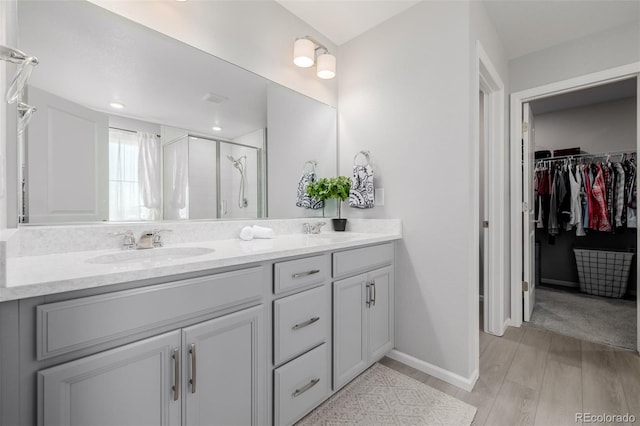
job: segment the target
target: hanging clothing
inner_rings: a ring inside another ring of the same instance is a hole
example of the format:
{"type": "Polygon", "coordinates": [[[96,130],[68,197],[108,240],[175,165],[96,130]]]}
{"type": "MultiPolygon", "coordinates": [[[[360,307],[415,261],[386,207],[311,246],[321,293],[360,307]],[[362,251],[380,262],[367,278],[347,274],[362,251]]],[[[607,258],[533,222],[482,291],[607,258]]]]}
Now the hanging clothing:
{"type": "Polygon", "coordinates": [[[558,212],[558,189],[556,184],[559,179],[559,170],[556,169],[553,175],[550,198],[550,210],[548,224],[548,233],[551,237],[559,234],[559,228],[557,210],[558,212]]]}
{"type": "Polygon", "coordinates": [[[583,179],[582,184],[581,195],[581,199],[583,207],[583,229],[590,229],[589,211],[590,213],[590,198],[591,188],[590,183],[588,179],[588,174],[583,166],[580,170],[583,179]]]}
{"type": "Polygon", "coordinates": [[[625,175],[623,167],[621,163],[615,163],[615,189],[615,226],[619,228],[623,227],[626,222],[625,199],[625,175]],[[623,223],[623,217],[625,218],[623,223]]]}
{"type": "Polygon", "coordinates": [[[602,164],[602,168],[604,180],[605,190],[605,197],[607,210],[607,219],[610,224],[612,224],[614,219],[614,190],[613,185],[615,181],[614,180],[611,168],[609,163],[605,164],[602,164]]]}
{"type": "Polygon", "coordinates": [[[582,211],[581,188],[582,184],[581,175],[577,166],[568,170],[568,174],[570,187],[570,219],[568,225],[570,230],[575,226],[577,236],[585,236],[586,234],[582,224],[582,220],[583,216],[582,211]]]}
{"type": "Polygon", "coordinates": [[[637,228],[637,200],[636,196],[637,192],[636,180],[637,172],[636,164],[632,162],[628,162],[629,169],[629,173],[627,175],[627,179],[625,184],[627,196],[626,210],[627,214],[627,228],[637,228]]]}
{"type": "Polygon", "coordinates": [[[592,189],[593,210],[591,219],[592,223],[592,228],[601,231],[612,231],[608,217],[606,194],[606,190],[603,170],[602,165],[599,163],[595,165],[597,170],[592,189]]]}

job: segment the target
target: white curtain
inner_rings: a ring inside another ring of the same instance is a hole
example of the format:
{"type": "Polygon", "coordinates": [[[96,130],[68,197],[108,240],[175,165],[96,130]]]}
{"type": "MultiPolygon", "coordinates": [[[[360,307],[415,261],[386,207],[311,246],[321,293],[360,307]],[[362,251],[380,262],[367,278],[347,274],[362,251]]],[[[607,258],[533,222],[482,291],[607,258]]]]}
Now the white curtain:
{"type": "Polygon", "coordinates": [[[137,134],[139,150],[138,159],[138,182],[140,198],[142,205],[149,210],[145,213],[149,216],[142,219],[155,220],[160,220],[162,200],[161,183],[160,141],[155,134],[141,132],[137,134]]]}
{"type": "Polygon", "coordinates": [[[172,143],[169,147],[169,151],[164,154],[169,154],[167,168],[165,172],[169,174],[169,206],[171,217],[176,219],[181,218],[188,218],[188,212],[187,208],[188,198],[188,175],[189,171],[188,166],[188,141],[185,137],[183,140],[172,143]]]}
{"type": "Polygon", "coordinates": [[[139,204],[139,194],[137,178],[138,147],[137,136],[135,133],[110,129],[109,134],[109,216],[110,220],[140,220],[139,204]]]}

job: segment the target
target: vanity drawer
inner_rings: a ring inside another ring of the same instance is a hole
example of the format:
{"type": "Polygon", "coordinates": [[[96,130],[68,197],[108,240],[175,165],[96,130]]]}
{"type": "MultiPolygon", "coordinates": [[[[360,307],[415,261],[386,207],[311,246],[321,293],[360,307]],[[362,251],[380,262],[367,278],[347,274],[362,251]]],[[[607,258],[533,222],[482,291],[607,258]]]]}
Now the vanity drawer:
{"type": "Polygon", "coordinates": [[[333,254],[333,278],[355,274],[391,264],[394,258],[394,243],[386,243],[384,244],[338,252],[333,254]]]}
{"type": "Polygon", "coordinates": [[[255,267],[242,270],[106,294],[41,305],[37,307],[37,358],[40,360],[101,344],[183,320],[220,311],[244,304],[261,301],[264,297],[266,286],[264,281],[265,275],[263,267],[255,267]]]}
{"type": "Polygon", "coordinates": [[[274,371],[274,425],[290,425],[301,418],[325,399],[329,391],[329,376],[327,344],[325,343],[274,371]]]}
{"type": "Polygon", "coordinates": [[[279,294],[296,288],[300,288],[323,282],[329,278],[330,271],[329,258],[327,254],[317,256],[277,263],[274,266],[274,293],[279,294]]]}
{"type": "Polygon", "coordinates": [[[329,306],[329,286],[325,285],[280,299],[274,302],[274,364],[279,364],[315,346],[328,340],[330,311],[329,306]]]}

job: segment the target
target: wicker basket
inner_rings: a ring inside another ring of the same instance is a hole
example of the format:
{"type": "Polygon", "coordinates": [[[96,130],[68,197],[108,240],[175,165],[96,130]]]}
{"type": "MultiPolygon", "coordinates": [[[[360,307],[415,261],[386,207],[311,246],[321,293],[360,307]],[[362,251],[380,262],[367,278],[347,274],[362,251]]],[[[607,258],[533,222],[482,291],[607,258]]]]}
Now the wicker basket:
{"type": "Polygon", "coordinates": [[[621,298],[625,293],[627,288],[633,256],[634,252],[587,249],[578,249],[574,249],[580,285],[580,290],[585,293],[614,298],[621,298]]]}

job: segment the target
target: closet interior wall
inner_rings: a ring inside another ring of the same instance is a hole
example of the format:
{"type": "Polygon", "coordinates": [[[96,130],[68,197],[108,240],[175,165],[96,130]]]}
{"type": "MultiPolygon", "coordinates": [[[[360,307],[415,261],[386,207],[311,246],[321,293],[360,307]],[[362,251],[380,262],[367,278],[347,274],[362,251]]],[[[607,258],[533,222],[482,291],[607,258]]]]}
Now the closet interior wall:
{"type": "MultiPolygon", "coordinates": [[[[554,111],[549,106],[549,100],[545,99],[545,107],[542,112],[536,113],[536,102],[530,103],[535,115],[536,151],[545,150],[553,151],[562,149],[579,147],[583,152],[595,153],[621,151],[636,152],[636,118],[637,110],[636,95],[554,111]]],[[[539,247],[539,256],[536,260],[536,274],[540,283],[579,288],[578,273],[573,248],[581,248],[626,250],[631,249],[637,253],[637,229],[627,228],[620,232],[613,233],[609,232],[587,231],[587,236],[576,236],[576,230],[561,230],[559,235],[554,238],[549,238],[547,229],[536,229],[536,242],[539,247]]],[[[637,295],[637,270],[635,260],[631,268],[627,295],[637,295]]],[[[611,156],[611,162],[620,161],[621,156],[611,156]]],[[[603,159],[595,159],[592,161],[603,161],[603,159]]]]}

